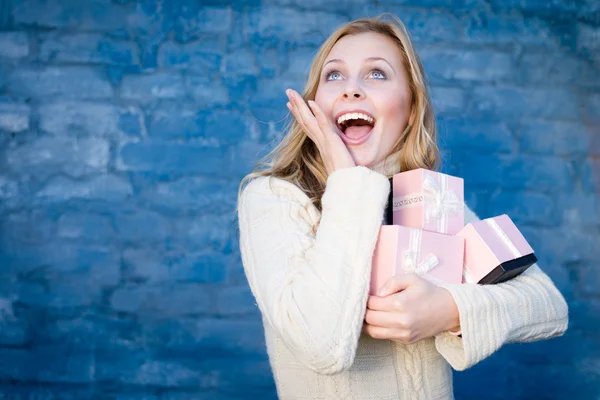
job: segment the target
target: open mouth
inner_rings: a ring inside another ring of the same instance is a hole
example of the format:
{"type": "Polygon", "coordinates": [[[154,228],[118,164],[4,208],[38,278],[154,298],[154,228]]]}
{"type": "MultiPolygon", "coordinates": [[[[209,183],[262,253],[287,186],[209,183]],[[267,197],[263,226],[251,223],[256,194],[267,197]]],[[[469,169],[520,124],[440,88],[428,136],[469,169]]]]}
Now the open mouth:
{"type": "Polygon", "coordinates": [[[375,125],[375,120],[373,117],[360,113],[352,113],[341,116],[338,120],[337,126],[344,136],[350,141],[359,141],[362,139],[367,137],[372,131],[375,125]]]}

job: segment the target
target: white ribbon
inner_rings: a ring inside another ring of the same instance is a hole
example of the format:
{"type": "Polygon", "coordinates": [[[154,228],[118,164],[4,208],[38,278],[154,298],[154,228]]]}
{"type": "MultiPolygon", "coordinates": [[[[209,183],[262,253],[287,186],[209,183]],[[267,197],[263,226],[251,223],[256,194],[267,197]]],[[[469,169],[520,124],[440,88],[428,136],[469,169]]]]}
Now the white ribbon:
{"type": "Polygon", "coordinates": [[[511,253],[515,259],[522,257],[523,255],[516,247],[512,242],[506,233],[505,233],[494,218],[490,218],[485,220],[489,227],[493,229],[495,233],[502,242],[508,249],[511,253]]]}
{"type": "Polygon", "coordinates": [[[453,216],[463,209],[463,203],[453,190],[448,189],[448,180],[446,175],[442,174],[437,174],[440,178],[440,185],[432,176],[428,175],[424,178],[423,186],[425,197],[425,220],[427,224],[433,220],[437,220],[438,226],[439,233],[447,233],[448,225],[448,217],[453,216]]]}
{"type": "Polygon", "coordinates": [[[403,252],[403,268],[406,273],[415,273],[419,275],[425,274],[439,264],[439,258],[434,254],[430,253],[425,256],[423,260],[419,263],[422,235],[422,231],[417,229],[410,229],[409,248],[403,252]]]}

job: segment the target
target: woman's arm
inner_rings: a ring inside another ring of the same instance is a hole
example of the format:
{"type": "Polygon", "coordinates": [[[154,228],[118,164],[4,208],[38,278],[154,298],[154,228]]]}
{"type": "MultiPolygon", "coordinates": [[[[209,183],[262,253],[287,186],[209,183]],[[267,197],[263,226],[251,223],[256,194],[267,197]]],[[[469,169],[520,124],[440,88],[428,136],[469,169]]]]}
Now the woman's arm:
{"type": "MultiPolygon", "coordinates": [[[[467,284],[446,284],[441,286],[449,290],[458,308],[462,338],[446,332],[435,335],[436,348],[455,370],[464,370],[484,359],[500,348],[504,343],[519,342],[528,342],[546,339],[562,335],[566,331],[568,324],[568,309],[566,301],[548,276],[535,263],[519,276],[502,283],[491,285],[467,284]]],[[[477,216],[468,208],[465,211],[465,223],[478,220],[477,216]]]]}
{"type": "Polygon", "coordinates": [[[323,197],[320,224],[316,234],[312,234],[310,221],[317,217],[309,206],[308,197],[292,184],[281,180],[271,180],[278,193],[271,192],[268,178],[258,178],[250,182],[241,195],[239,206],[240,246],[243,264],[251,289],[266,323],[270,324],[298,359],[309,368],[322,374],[333,374],[350,367],[354,359],[366,307],[370,278],[371,261],[390,188],[387,177],[362,166],[337,169],[329,175],[323,197]]]}

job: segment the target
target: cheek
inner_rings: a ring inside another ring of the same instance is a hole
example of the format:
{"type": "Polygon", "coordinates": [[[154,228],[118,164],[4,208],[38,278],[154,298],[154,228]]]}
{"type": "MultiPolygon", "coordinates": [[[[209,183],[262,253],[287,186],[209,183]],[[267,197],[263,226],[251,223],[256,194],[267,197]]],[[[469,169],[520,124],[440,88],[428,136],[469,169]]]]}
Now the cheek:
{"type": "Polygon", "coordinates": [[[315,96],[315,101],[320,108],[325,111],[326,110],[330,110],[332,107],[334,102],[335,96],[331,93],[330,93],[326,90],[319,88],[316,93],[315,96]]]}
{"type": "Polygon", "coordinates": [[[394,121],[398,123],[403,126],[405,125],[407,121],[410,114],[410,102],[408,98],[404,96],[390,96],[385,103],[386,115],[389,120],[394,121]]]}

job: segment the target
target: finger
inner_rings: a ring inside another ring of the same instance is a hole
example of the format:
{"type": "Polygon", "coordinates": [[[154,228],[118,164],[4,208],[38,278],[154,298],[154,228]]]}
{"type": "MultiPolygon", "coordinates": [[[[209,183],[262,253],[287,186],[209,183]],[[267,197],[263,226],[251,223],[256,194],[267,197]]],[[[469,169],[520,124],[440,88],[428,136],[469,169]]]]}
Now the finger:
{"type": "Polygon", "coordinates": [[[324,134],[328,132],[335,132],[329,119],[325,115],[320,108],[316,102],[309,99],[308,104],[312,111],[316,119],[318,125],[321,130],[324,134]]]}
{"type": "Polygon", "coordinates": [[[364,324],[363,331],[370,336],[376,339],[392,339],[394,331],[391,329],[383,327],[375,326],[368,324],[364,324]]]}
{"type": "Polygon", "coordinates": [[[389,297],[369,296],[367,303],[367,309],[381,311],[392,311],[392,306],[391,308],[392,303],[389,297]]]}
{"type": "Polygon", "coordinates": [[[393,328],[402,328],[403,326],[401,322],[401,314],[394,312],[381,311],[367,310],[365,317],[365,321],[370,325],[382,327],[393,328]]]}
{"type": "Polygon", "coordinates": [[[294,99],[294,103],[302,120],[305,124],[307,129],[309,129],[315,132],[320,129],[315,117],[305,101],[298,93],[292,90],[292,95],[294,99]]]}
{"type": "Polygon", "coordinates": [[[417,282],[419,278],[414,274],[404,274],[406,275],[394,276],[392,277],[378,290],[377,295],[380,296],[387,296],[398,292],[404,290],[413,285],[417,282]]]}
{"type": "Polygon", "coordinates": [[[290,102],[288,102],[289,106],[288,107],[298,123],[305,131],[307,130],[306,126],[297,108],[295,100],[291,97],[290,98],[290,102]]]}

